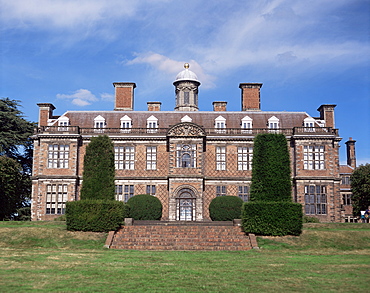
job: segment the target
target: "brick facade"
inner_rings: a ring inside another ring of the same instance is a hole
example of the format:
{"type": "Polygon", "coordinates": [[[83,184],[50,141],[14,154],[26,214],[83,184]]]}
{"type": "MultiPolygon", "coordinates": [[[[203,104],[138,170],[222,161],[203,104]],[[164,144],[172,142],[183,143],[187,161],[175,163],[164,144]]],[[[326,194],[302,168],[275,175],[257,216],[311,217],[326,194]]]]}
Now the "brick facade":
{"type": "MultiPolygon", "coordinates": [[[[339,222],[344,221],[342,194],[345,190],[341,186],[341,174],[339,166],[339,141],[338,130],[334,128],[334,105],[324,105],[319,108],[320,118],[314,118],[303,112],[265,112],[260,110],[260,89],[263,84],[241,84],[242,96],[242,111],[234,112],[226,112],[226,102],[215,102],[213,111],[209,112],[197,111],[197,95],[190,96],[189,101],[184,93],[179,93],[179,84],[186,84],[192,92],[197,94],[199,83],[192,74],[190,79],[186,81],[187,71],[175,83],[177,99],[176,111],[160,111],[160,102],[148,102],[148,111],[133,111],[133,83],[114,83],[116,90],[116,102],[114,111],[94,111],[88,112],[68,111],[59,117],[51,115],[55,107],[50,104],[40,104],[40,124],[34,136],[34,150],[32,198],[32,220],[50,220],[63,214],[65,201],[79,200],[79,193],[83,179],[83,160],[86,147],[92,136],[103,134],[109,135],[117,149],[116,164],[116,185],[117,199],[124,200],[136,194],[152,193],[159,198],[163,206],[162,220],[194,220],[199,221],[209,219],[208,205],[216,195],[226,195],[239,196],[247,200],[252,175],[251,164],[253,153],[253,139],[258,133],[271,132],[284,133],[287,137],[291,160],[293,186],[292,191],[293,200],[302,204],[304,212],[325,222],[339,222]],[[99,128],[92,128],[95,117],[103,117],[106,124],[99,128]],[[278,122],[278,128],[269,128],[268,120],[272,117],[278,122]],[[123,128],[119,120],[123,117],[131,121],[123,128]],[[240,122],[247,118],[251,123],[247,128],[240,122]],[[315,121],[315,125],[304,125],[307,118],[315,121]],[[148,123],[155,120],[155,124],[148,123]]],[[[354,160],[354,143],[348,143],[353,148],[350,158],[354,160]]]]}

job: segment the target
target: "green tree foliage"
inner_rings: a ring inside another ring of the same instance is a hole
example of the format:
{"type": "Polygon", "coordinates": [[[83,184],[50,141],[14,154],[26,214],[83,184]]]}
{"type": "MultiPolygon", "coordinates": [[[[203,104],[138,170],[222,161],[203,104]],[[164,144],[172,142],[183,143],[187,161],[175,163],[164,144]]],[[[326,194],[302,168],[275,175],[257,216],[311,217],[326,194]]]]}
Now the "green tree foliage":
{"type": "MultiPolygon", "coordinates": [[[[17,158],[20,154],[19,147],[22,146],[29,151],[31,145],[30,137],[33,133],[33,131],[35,124],[30,122],[23,118],[23,113],[17,108],[20,107],[19,101],[15,100],[11,100],[8,98],[0,98],[0,155],[7,155],[8,157],[17,158]]],[[[26,157],[31,157],[32,162],[32,155],[26,153],[26,157]]]]}
{"type": "Polygon", "coordinates": [[[32,160],[33,152],[32,141],[30,137],[36,124],[30,122],[23,118],[23,113],[18,109],[20,106],[19,101],[6,98],[0,98],[0,154],[1,158],[0,165],[1,172],[0,201],[0,219],[8,219],[23,220],[28,218],[24,213],[30,209],[24,209],[29,203],[31,192],[31,182],[30,178],[32,171],[32,160]],[[22,209],[17,212],[18,208],[22,209]]]}
{"type": "Polygon", "coordinates": [[[260,134],[255,137],[254,143],[252,167],[252,177],[250,195],[251,201],[292,201],[291,192],[291,175],[290,160],[287,141],[283,134],[266,133],[268,134],[260,134]]]}
{"type": "Polygon", "coordinates": [[[124,222],[124,218],[128,216],[128,206],[124,202],[113,200],[93,200],[85,199],[87,200],[75,201],[66,203],[66,220],[67,230],[74,231],[106,232],[115,230],[121,226],[124,222]]]}
{"type": "Polygon", "coordinates": [[[162,216],[162,204],[158,198],[151,195],[146,194],[137,195],[132,197],[126,202],[129,207],[129,213],[130,217],[136,220],[160,220],[162,216]]]}
{"type": "Polygon", "coordinates": [[[81,200],[92,199],[115,200],[115,182],[114,184],[115,174],[114,155],[113,144],[108,136],[104,135],[104,136],[93,137],[86,148],[86,153],[84,157],[84,161],[83,182],[81,190],[81,200]]]}
{"type": "Polygon", "coordinates": [[[30,188],[31,184],[29,176],[22,171],[22,166],[14,159],[10,158],[6,156],[0,156],[0,220],[9,219],[13,219],[18,209],[26,206],[30,198],[30,188]]]}
{"type": "Polygon", "coordinates": [[[354,216],[359,216],[361,211],[365,211],[370,205],[370,164],[366,164],[360,166],[352,173],[351,178],[352,199],[353,213],[354,216]]]}
{"type": "Polygon", "coordinates": [[[263,235],[273,235],[278,236],[289,235],[299,235],[302,230],[302,221],[303,213],[301,204],[292,202],[291,189],[291,177],[290,160],[287,141],[283,134],[276,134],[268,133],[255,136],[252,166],[251,202],[243,203],[242,223],[245,232],[253,233],[263,235]]]}
{"type": "Polygon", "coordinates": [[[279,236],[290,235],[301,235],[303,223],[302,218],[303,214],[302,209],[302,205],[298,203],[288,202],[287,201],[279,202],[253,201],[255,202],[248,202],[243,205],[242,220],[243,228],[245,232],[261,235],[279,236]]]}
{"type": "Polygon", "coordinates": [[[231,221],[235,219],[240,219],[242,210],[243,200],[236,196],[220,196],[213,199],[210,204],[209,207],[210,216],[213,221],[231,221]]]}

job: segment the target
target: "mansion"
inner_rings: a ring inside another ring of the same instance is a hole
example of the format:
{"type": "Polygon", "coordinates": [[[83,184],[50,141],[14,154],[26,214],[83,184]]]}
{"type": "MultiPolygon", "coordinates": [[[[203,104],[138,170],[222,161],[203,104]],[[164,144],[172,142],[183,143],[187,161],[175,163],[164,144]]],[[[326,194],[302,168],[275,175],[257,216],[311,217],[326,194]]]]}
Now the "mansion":
{"type": "Polygon", "coordinates": [[[351,139],[347,142],[347,166],[339,166],[339,145],[341,138],[335,125],[334,114],[335,105],[323,104],[318,109],[318,117],[311,116],[305,112],[262,111],[260,105],[261,83],[241,83],[241,111],[227,111],[227,101],[213,101],[213,111],[199,111],[198,106],[198,90],[201,83],[186,63],[185,69],[178,74],[173,84],[175,88],[175,111],[161,111],[161,102],[147,102],[147,111],[134,111],[134,95],[135,83],[125,82],[113,83],[115,90],[115,105],[113,111],[68,111],[60,116],[54,116],[55,107],[49,103],[39,103],[39,117],[38,126],[33,137],[34,145],[34,154],[32,184],[32,220],[51,220],[65,213],[65,202],[79,200],[83,177],[83,164],[86,147],[93,136],[108,135],[114,144],[116,176],[116,200],[125,201],[136,194],[152,194],[162,202],[163,208],[162,220],[204,221],[210,219],[208,208],[213,197],[226,195],[237,196],[248,202],[252,174],[253,140],[258,133],[283,133],[287,139],[291,157],[292,193],[293,201],[301,203],[304,214],[318,218],[323,222],[342,222],[350,219],[352,211],[349,177],[356,166],[355,141],[351,139]]]}

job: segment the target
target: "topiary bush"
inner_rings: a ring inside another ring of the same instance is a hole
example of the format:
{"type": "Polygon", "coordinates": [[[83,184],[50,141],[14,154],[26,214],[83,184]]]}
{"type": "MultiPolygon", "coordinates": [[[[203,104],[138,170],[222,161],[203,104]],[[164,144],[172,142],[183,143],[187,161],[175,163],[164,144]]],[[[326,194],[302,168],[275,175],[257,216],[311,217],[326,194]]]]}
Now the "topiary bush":
{"type": "Polygon", "coordinates": [[[130,217],[136,220],[160,220],[162,216],[162,205],[160,201],[157,197],[151,195],[146,194],[136,195],[132,197],[126,202],[129,207],[129,217],[130,217]]]}
{"type": "Polygon", "coordinates": [[[260,235],[273,236],[296,235],[300,235],[302,231],[302,225],[303,227],[302,218],[303,214],[302,210],[302,206],[300,203],[286,202],[277,202],[255,201],[253,202],[244,202],[242,210],[242,224],[245,232],[260,235]]]}
{"type": "Polygon", "coordinates": [[[67,230],[76,231],[82,231],[105,232],[115,230],[124,223],[124,218],[128,217],[128,207],[125,203],[120,201],[94,200],[86,200],[69,202],[66,203],[66,220],[67,230]]]}
{"type": "Polygon", "coordinates": [[[64,215],[66,214],[62,215],[56,218],[54,218],[54,221],[66,221],[66,215],[64,215]]]}
{"type": "Polygon", "coordinates": [[[254,139],[252,168],[252,176],[250,192],[250,201],[285,201],[292,202],[292,198],[291,193],[292,189],[291,180],[291,176],[290,159],[287,140],[284,134],[266,133],[262,134],[258,134],[254,139]]]}
{"type": "Polygon", "coordinates": [[[102,199],[115,200],[115,174],[114,151],[113,143],[107,135],[102,136],[92,137],[90,142],[86,147],[86,153],[84,157],[84,162],[83,179],[80,196],[81,200],[89,199],[104,200],[102,199]]]}
{"type": "Polygon", "coordinates": [[[309,216],[304,215],[303,218],[303,223],[320,223],[320,220],[319,219],[315,217],[309,216]]]}
{"type": "Polygon", "coordinates": [[[230,221],[236,219],[240,219],[242,210],[243,200],[236,196],[220,196],[213,199],[210,204],[209,207],[210,216],[213,221],[230,221]]]}

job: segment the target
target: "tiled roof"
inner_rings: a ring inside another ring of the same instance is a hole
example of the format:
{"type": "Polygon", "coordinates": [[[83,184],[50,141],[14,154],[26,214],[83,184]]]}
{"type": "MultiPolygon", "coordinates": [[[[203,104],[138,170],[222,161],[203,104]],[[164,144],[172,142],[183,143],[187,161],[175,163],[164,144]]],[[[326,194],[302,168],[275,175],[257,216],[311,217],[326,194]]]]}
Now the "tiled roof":
{"type": "Polygon", "coordinates": [[[214,122],[217,117],[221,116],[226,118],[226,128],[240,128],[242,119],[247,116],[253,119],[253,128],[267,128],[268,119],[273,116],[277,117],[280,121],[280,128],[302,127],[304,118],[310,117],[306,112],[270,112],[258,111],[254,112],[244,111],[233,112],[201,111],[194,111],[190,112],[180,111],[68,111],[60,117],[65,116],[69,118],[71,126],[78,126],[82,128],[92,128],[94,123],[94,118],[100,115],[105,118],[107,128],[120,128],[120,118],[126,115],[132,119],[132,128],[146,128],[146,119],[153,115],[158,119],[158,128],[167,128],[181,122],[181,119],[186,115],[190,117],[193,123],[197,124],[205,128],[214,128],[214,122]]]}
{"type": "Polygon", "coordinates": [[[354,170],[354,168],[348,165],[340,165],[340,174],[349,174],[353,172],[354,170]]]}

